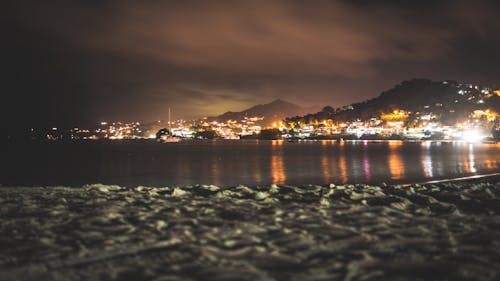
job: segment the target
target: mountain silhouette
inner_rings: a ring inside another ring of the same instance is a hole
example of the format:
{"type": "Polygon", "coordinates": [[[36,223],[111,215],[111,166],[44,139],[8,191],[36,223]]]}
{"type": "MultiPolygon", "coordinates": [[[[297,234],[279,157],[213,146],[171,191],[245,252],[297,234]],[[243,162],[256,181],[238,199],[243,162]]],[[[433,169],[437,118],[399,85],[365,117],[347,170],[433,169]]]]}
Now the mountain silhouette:
{"type": "Polygon", "coordinates": [[[281,99],[277,99],[269,103],[256,105],[242,111],[236,112],[229,111],[221,115],[214,117],[208,118],[211,120],[215,120],[223,122],[230,120],[241,120],[248,116],[248,118],[255,117],[264,117],[263,123],[271,123],[282,120],[289,116],[296,116],[305,114],[309,112],[315,112],[309,110],[312,108],[306,108],[281,99]]]}

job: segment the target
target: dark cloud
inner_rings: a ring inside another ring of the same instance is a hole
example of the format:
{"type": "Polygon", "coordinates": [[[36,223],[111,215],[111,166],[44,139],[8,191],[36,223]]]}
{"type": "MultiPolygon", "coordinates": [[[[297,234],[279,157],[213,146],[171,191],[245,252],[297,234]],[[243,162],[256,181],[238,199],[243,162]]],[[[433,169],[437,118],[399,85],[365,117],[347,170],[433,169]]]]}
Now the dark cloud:
{"type": "Polygon", "coordinates": [[[37,115],[40,122],[96,122],[103,119],[127,119],[150,120],[165,117],[166,108],[171,107],[181,116],[189,117],[221,113],[227,110],[236,110],[279,97],[306,105],[340,105],[372,97],[401,80],[418,77],[500,83],[495,76],[500,58],[495,49],[498,44],[499,25],[495,19],[498,4],[494,1],[290,1],[147,1],[60,1],[13,3],[2,21],[7,28],[3,53],[9,73],[1,91],[12,97],[4,113],[19,112],[28,124],[37,115]]]}

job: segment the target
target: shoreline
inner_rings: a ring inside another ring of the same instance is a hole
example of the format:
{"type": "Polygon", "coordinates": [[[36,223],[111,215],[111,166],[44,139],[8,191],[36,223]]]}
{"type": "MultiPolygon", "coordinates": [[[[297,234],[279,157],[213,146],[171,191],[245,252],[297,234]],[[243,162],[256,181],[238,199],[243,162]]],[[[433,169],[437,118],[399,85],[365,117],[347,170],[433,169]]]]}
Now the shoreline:
{"type": "Polygon", "coordinates": [[[496,139],[490,139],[478,141],[471,141],[459,139],[426,139],[396,138],[392,139],[388,138],[374,139],[352,138],[321,138],[275,139],[257,139],[253,138],[231,139],[182,139],[178,142],[159,142],[153,139],[143,138],[145,139],[100,139],[94,140],[90,139],[68,140],[24,140],[15,142],[6,140],[0,140],[0,144],[14,144],[18,145],[35,144],[42,144],[51,143],[56,144],[61,143],[65,144],[80,143],[114,143],[118,144],[123,143],[144,143],[164,145],[167,144],[217,142],[266,142],[281,141],[287,143],[316,142],[326,141],[331,142],[431,142],[454,143],[494,144],[500,143],[500,140],[496,139]]]}
{"type": "MultiPolygon", "coordinates": [[[[485,182],[500,182],[500,172],[494,172],[496,173],[480,174],[462,176],[451,178],[439,178],[423,181],[388,183],[386,182],[372,183],[358,183],[354,182],[319,184],[310,183],[306,184],[287,184],[289,183],[277,184],[273,183],[260,185],[251,185],[243,184],[226,186],[203,183],[200,183],[192,185],[170,185],[164,186],[173,188],[178,187],[182,188],[185,187],[190,188],[198,186],[216,186],[221,189],[228,189],[233,188],[236,186],[246,186],[249,188],[254,188],[259,189],[263,187],[276,186],[294,186],[299,188],[301,187],[314,186],[327,187],[333,185],[350,185],[383,186],[381,187],[390,186],[402,186],[404,187],[419,186],[434,184],[438,184],[455,183],[459,184],[464,183],[472,183],[470,184],[485,182]]],[[[34,184],[30,185],[0,184],[0,190],[3,188],[51,188],[58,187],[81,188],[85,186],[99,185],[106,186],[115,186],[127,189],[133,189],[137,187],[145,187],[156,188],[161,186],[137,185],[123,185],[108,183],[110,184],[97,183],[66,185],[40,185],[34,184]]]]}
{"type": "Polygon", "coordinates": [[[454,183],[454,182],[458,183],[475,182],[475,181],[480,182],[491,180],[495,182],[500,181],[500,172],[496,172],[498,173],[480,174],[478,175],[464,176],[453,178],[438,179],[426,181],[409,183],[398,184],[403,186],[422,185],[448,183],[454,183]]]}

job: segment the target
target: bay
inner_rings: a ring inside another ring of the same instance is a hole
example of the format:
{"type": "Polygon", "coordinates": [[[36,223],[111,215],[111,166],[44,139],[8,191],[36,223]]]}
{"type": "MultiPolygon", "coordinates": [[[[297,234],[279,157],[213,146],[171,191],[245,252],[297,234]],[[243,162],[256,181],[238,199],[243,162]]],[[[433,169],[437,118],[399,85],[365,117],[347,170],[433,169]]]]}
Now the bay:
{"type": "Polygon", "coordinates": [[[390,184],[410,183],[500,172],[500,144],[430,141],[414,142],[392,141],[309,141],[298,142],[250,140],[228,141],[217,140],[213,141],[192,141],[176,143],[160,143],[145,141],[86,142],[64,143],[34,143],[23,145],[4,145],[2,155],[2,171],[0,185],[53,185],[76,186],[93,183],[113,184],[125,186],[161,186],[207,184],[222,186],[234,186],[240,184],[252,186],[276,184],[302,185],[309,184],[350,183],[390,184]]]}

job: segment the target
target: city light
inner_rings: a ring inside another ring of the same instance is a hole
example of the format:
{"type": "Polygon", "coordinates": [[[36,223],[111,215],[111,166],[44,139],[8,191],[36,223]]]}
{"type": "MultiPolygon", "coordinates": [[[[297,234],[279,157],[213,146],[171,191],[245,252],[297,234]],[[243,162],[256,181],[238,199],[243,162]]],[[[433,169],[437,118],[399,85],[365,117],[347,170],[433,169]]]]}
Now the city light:
{"type": "Polygon", "coordinates": [[[485,137],[485,136],[480,130],[476,129],[470,129],[465,131],[464,131],[462,135],[462,140],[469,142],[478,142],[484,139],[485,137]]]}
{"type": "MultiPolygon", "coordinates": [[[[81,139],[90,140],[104,139],[113,140],[144,139],[156,139],[159,131],[165,128],[169,128],[169,136],[181,139],[203,139],[207,137],[213,138],[232,139],[259,138],[263,129],[279,131],[273,138],[286,139],[399,139],[416,140],[460,140],[475,142],[498,135],[497,131],[500,126],[500,116],[496,109],[495,105],[490,103],[490,99],[496,95],[500,95],[500,91],[469,84],[457,84],[456,99],[447,104],[440,102],[431,102],[414,111],[400,108],[367,114],[364,118],[352,118],[348,120],[337,120],[335,115],[321,115],[309,114],[308,116],[266,120],[264,116],[245,116],[240,119],[220,120],[216,118],[204,118],[196,120],[174,120],[167,122],[161,120],[144,124],[137,122],[111,122],[101,121],[95,129],[75,127],[69,131],[69,138],[73,140],[81,139]],[[452,122],[443,122],[446,115],[451,116],[461,116],[452,122]],[[462,109],[462,102],[468,103],[469,109],[462,109]]],[[[65,138],[63,130],[53,127],[43,137],[50,140],[59,140],[65,138]]],[[[354,106],[350,105],[336,110],[338,112],[354,111],[354,106]]]]}

